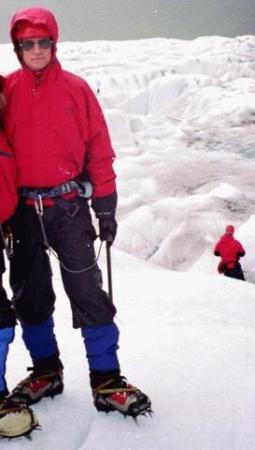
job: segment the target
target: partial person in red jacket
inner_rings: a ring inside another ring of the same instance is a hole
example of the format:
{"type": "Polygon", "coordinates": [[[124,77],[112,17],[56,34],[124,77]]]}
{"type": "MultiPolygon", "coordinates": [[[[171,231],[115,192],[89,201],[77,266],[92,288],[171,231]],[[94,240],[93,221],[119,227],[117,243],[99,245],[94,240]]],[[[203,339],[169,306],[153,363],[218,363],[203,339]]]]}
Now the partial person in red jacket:
{"type": "Polygon", "coordinates": [[[116,309],[109,296],[102,288],[102,276],[95,259],[94,243],[96,232],[93,226],[89,199],[91,195],[90,189],[92,185],[92,207],[98,220],[100,239],[109,245],[113,243],[117,232],[116,211],[117,202],[116,177],[113,166],[115,156],[104,117],[96,97],[85,80],[63,69],[56,56],[58,28],[54,15],[44,8],[36,7],[17,11],[11,22],[11,36],[15,51],[22,67],[8,77],[5,91],[8,101],[6,133],[15,151],[20,199],[18,210],[12,225],[15,238],[15,251],[11,269],[11,284],[14,294],[14,304],[23,329],[23,338],[32,358],[33,366],[32,374],[20,383],[13,391],[14,396],[25,399],[30,405],[44,397],[57,395],[63,391],[63,368],[55,335],[53,317],[55,295],[52,286],[50,265],[45,249],[53,250],[59,259],[63,284],[71,305],[74,329],[80,327],[90,371],[90,379],[95,407],[101,411],[118,411],[125,415],[137,416],[151,410],[150,399],[138,389],[130,385],[121,374],[117,355],[119,331],[114,321],[116,309]]]}
{"type": "Polygon", "coordinates": [[[245,255],[245,251],[243,247],[239,241],[234,238],[234,232],[235,230],[233,225],[227,225],[224,233],[216,245],[214,249],[214,256],[221,256],[221,261],[219,264],[218,269],[220,273],[224,273],[225,276],[242,280],[245,280],[242,268],[239,259],[245,255]]]}
{"type": "Polygon", "coordinates": [[[6,235],[7,221],[13,215],[17,205],[17,185],[14,155],[7,143],[3,130],[3,122],[6,103],[3,94],[4,78],[0,75],[0,436],[12,438],[28,433],[38,424],[36,416],[30,408],[24,403],[17,403],[7,394],[9,393],[6,380],[6,366],[9,347],[14,338],[16,321],[15,314],[3,285],[3,274],[5,271],[5,265],[3,249],[8,250],[6,235]]]}

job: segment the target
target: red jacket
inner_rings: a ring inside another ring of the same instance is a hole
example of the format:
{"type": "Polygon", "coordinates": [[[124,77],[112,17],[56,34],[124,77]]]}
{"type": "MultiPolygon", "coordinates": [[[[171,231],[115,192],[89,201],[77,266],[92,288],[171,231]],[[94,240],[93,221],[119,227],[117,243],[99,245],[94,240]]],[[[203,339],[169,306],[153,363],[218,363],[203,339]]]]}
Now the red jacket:
{"type": "MultiPolygon", "coordinates": [[[[113,193],[116,189],[113,162],[115,155],[111,145],[108,129],[104,119],[102,111],[96,98],[89,86],[83,79],[62,69],[54,53],[51,64],[44,70],[39,82],[35,74],[25,67],[11,74],[7,79],[5,90],[8,106],[6,124],[6,132],[9,140],[14,148],[18,172],[18,186],[47,187],[55,186],[68,181],[76,177],[86,170],[93,185],[95,197],[103,197],[113,193]]],[[[34,8],[30,8],[21,17],[18,12],[12,22],[11,33],[13,37],[13,29],[19,20],[24,19],[34,22],[37,13],[37,22],[44,23],[48,28],[54,40],[55,46],[58,33],[57,25],[50,15],[40,8],[36,8],[36,15],[33,14],[34,8]]]]}
{"type": "Polygon", "coordinates": [[[243,247],[239,241],[237,240],[231,235],[224,234],[220,239],[216,245],[214,249],[214,254],[217,256],[221,256],[221,259],[223,263],[227,265],[228,268],[234,268],[237,261],[238,261],[239,257],[241,257],[245,255],[245,251],[243,247]]]}
{"type": "Polygon", "coordinates": [[[16,180],[16,177],[14,160],[14,156],[7,144],[3,133],[0,130],[0,225],[11,216],[14,212],[17,205],[16,180]]]}

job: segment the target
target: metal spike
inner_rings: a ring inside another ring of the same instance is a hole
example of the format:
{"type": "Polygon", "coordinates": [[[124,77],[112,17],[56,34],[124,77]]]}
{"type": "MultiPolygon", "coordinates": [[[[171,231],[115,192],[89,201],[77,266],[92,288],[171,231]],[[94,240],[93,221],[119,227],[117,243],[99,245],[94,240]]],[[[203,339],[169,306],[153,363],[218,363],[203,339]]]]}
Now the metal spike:
{"type": "Polygon", "coordinates": [[[137,426],[139,425],[137,418],[137,416],[132,416],[133,419],[137,426]]]}

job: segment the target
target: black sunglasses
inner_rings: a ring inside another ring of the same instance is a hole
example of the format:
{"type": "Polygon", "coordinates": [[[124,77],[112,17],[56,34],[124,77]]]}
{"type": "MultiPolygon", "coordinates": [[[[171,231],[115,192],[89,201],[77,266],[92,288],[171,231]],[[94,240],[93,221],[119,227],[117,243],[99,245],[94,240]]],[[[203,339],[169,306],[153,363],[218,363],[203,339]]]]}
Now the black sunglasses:
{"type": "Polygon", "coordinates": [[[53,45],[53,40],[50,38],[44,37],[46,38],[37,39],[39,40],[26,39],[19,41],[19,47],[24,51],[29,51],[34,48],[34,47],[36,44],[42,49],[48,49],[52,47],[53,45]]]}

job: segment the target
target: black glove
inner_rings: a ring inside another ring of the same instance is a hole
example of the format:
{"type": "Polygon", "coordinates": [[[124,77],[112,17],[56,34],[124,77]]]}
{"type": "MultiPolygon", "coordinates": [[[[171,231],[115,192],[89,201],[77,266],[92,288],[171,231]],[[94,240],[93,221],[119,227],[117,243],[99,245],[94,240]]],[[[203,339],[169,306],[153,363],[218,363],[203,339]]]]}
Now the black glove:
{"type": "Polygon", "coordinates": [[[116,236],[117,230],[117,221],[113,218],[107,218],[99,217],[99,236],[101,241],[107,241],[108,246],[111,246],[116,236]]]}
{"type": "Polygon", "coordinates": [[[118,193],[114,192],[113,193],[104,197],[100,197],[92,199],[92,207],[95,212],[96,216],[98,219],[103,218],[115,218],[115,214],[117,205],[117,194],[118,193]]]}
{"type": "Polygon", "coordinates": [[[117,232],[117,223],[115,218],[115,214],[117,203],[117,194],[118,193],[114,192],[107,196],[93,199],[92,203],[92,207],[94,210],[97,218],[99,222],[99,236],[101,241],[106,241],[109,246],[113,243],[117,232]]]}

